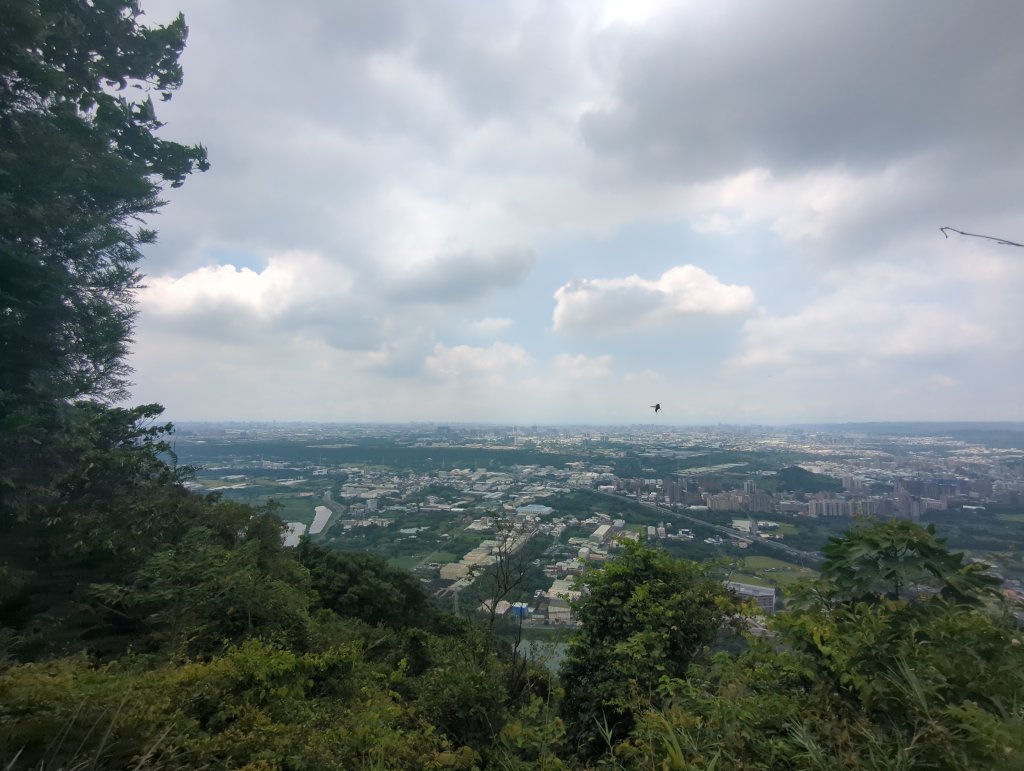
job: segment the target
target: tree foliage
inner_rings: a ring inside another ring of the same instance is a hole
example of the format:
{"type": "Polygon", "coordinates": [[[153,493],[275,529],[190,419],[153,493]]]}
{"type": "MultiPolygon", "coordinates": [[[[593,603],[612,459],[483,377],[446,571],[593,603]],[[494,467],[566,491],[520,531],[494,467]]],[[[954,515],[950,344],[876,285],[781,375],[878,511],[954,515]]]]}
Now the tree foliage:
{"type": "Polygon", "coordinates": [[[4,166],[0,179],[0,250],[4,267],[0,296],[0,395],[70,399],[86,396],[112,397],[121,394],[126,370],[124,359],[134,312],[132,292],[138,285],[139,247],[153,239],[153,232],[140,227],[140,217],[157,210],[161,184],[179,185],[194,170],[207,168],[205,149],[160,139],[155,133],[160,127],[152,97],[168,100],[183,78],[178,61],[187,32],[182,16],[162,28],[141,26],[138,0],[86,3],[75,0],[5,0],[0,18],[0,144],[4,166]]]}
{"type": "Polygon", "coordinates": [[[309,573],[312,587],[324,607],[340,615],[359,618],[371,624],[382,623],[395,626],[425,624],[429,621],[430,611],[424,594],[415,578],[407,572],[390,568],[384,560],[374,555],[328,551],[303,538],[297,550],[298,561],[309,573]]]}
{"type": "Polygon", "coordinates": [[[830,601],[842,600],[876,601],[882,598],[895,600],[924,593],[938,593],[951,601],[976,603],[993,594],[993,589],[1001,581],[985,573],[987,566],[977,563],[965,562],[963,553],[952,553],[946,548],[944,540],[936,537],[934,524],[924,527],[908,520],[893,520],[889,523],[874,520],[860,524],[840,537],[832,537],[823,549],[826,560],[821,569],[828,579],[821,585],[830,601]]]}
{"type": "Polygon", "coordinates": [[[897,521],[863,526],[834,541],[820,579],[804,595],[828,600],[809,602],[774,619],[774,640],[756,642],[740,656],[717,655],[708,667],[690,668],[687,679],[662,683],[667,706],[643,716],[631,738],[617,747],[618,756],[630,765],[642,765],[656,758],[669,758],[668,768],[817,769],[1024,769],[1024,647],[1015,620],[997,603],[980,601],[991,596],[987,582],[968,584],[953,582],[957,590],[943,594],[949,576],[961,575],[961,556],[948,553],[931,531],[897,521]],[[908,594],[906,577],[929,578],[935,591],[908,594]],[[908,557],[904,563],[892,562],[894,551],[908,557]],[[901,587],[898,599],[893,596],[894,581],[901,587]]]}
{"type": "Polygon", "coordinates": [[[823,491],[837,492],[842,490],[842,482],[830,476],[809,471],[799,466],[789,466],[776,472],[775,476],[768,479],[778,491],[785,491],[815,493],[823,491]]]}
{"type": "Polygon", "coordinates": [[[574,607],[580,624],[559,673],[565,693],[560,712],[566,725],[568,741],[586,758],[598,754],[604,741],[624,738],[632,728],[637,712],[658,703],[657,689],[663,677],[683,677],[690,665],[714,639],[728,616],[737,610],[720,582],[711,577],[704,567],[672,558],[665,553],[627,540],[622,555],[601,570],[588,574],[584,593],[574,607]]]}
{"type": "MultiPolygon", "coordinates": [[[[138,0],[4,0],[0,16],[0,362],[0,528],[12,518],[53,515],[53,506],[61,507],[65,477],[88,473],[74,452],[89,442],[97,422],[118,422],[123,414],[103,418],[97,405],[75,403],[84,398],[108,404],[124,395],[129,370],[125,360],[135,313],[134,290],[139,286],[141,247],[155,239],[142,220],[159,207],[161,186],[179,186],[190,172],[207,169],[206,150],[162,139],[153,99],[168,100],[183,80],[178,61],[187,32],[182,16],[164,26],[143,26],[138,0]]],[[[144,408],[135,419],[151,419],[158,411],[144,408]]]]}

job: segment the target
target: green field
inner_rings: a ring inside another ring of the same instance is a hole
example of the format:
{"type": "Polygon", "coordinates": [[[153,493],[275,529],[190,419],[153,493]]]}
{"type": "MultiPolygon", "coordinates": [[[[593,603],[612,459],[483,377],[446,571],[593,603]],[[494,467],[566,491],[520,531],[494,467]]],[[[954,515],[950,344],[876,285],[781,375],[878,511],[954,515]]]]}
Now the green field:
{"type": "Polygon", "coordinates": [[[745,578],[734,578],[730,580],[769,586],[770,585],[786,586],[802,579],[816,577],[817,573],[811,569],[803,568],[796,564],[772,557],[756,555],[737,558],[736,563],[737,572],[733,575],[741,575],[745,578]]]}
{"type": "Polygon", "coordinates": [[[738,562],[746,568],[753,570],[760,570],[768,568],[783,569],[791,569],[798,570],[799,566],[776,558],[765,556],[756,555],[743,558],[738,562]]]}
{"type": "Polygon", "coordinates": [[[300,522],[308,525],[313,521],[315,514],[315,507],[323,504],[320,499],[309,497],[304,498],[275,496],[271,498],[282,507],[275,512],[282,520],[300,522]]]}
{"type": "Polygon", "coordinates": [[[774,581],[780,586],[784,587],[792,584],[800,580],[812,578],[816,578],[819,574],[811,569],[799,569],[791,571],[783,571],[769,574],[774,581]]]}
{"type": "Polygon", "coordinates": [[[455,554],[451,552],[442,551],[438,551],[425,556],[430,556],[430,562],[434,562],[444,564],[457,561],[459,557],[455,554]]]}
{"type": "Polygon", "coordinates": [[[730,574],[728,581],[749,584],[757,586],[770,587],[774,585],[771,581],[756,575],[738,572],[734,572],[730,574]]]}
{"type": "Polygon", "coordinates": [[[1012,522],[1021,523],[1019,522],[1024,522],[1024,513],[1020,514],[998,514],[997,519],[1001,521],[1012,522]]]}
{"type": "Polygon", "coordinates": [[[403,570],[410,570],[418,565],[424,555],[407,555],[409,556],[393,557],[387,560],[388,565],[391,567],[403,570]]]}
{"type": "Polygon", "coordinates": [[[429,561],[444,564],[458,560],[458,556],[451,552],[441,551],[425,552],[421,554],[407,555],[389,558],[387,563],[392,567],[405,570],[411,570],[420,564],[429,561]]]}

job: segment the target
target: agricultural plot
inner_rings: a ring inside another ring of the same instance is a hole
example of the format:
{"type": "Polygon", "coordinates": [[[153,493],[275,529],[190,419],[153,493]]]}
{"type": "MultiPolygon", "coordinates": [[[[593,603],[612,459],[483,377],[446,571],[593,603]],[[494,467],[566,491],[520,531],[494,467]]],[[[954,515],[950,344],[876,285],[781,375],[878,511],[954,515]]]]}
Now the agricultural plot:
{"type": "Polygon", "coordinates": [[[279,496],[273,496],[273,500],[282,507],[275,512],[283,521],[294,521],[309,525],[314,521],[316,506],[322,504],[321,500],[310,496],[302,497],[293,496],[289,497],[279,496]]]}
{"type": "Polygon", "coordinates": [[[772,582],[759,576],[753,574],[734,571],[729,575],[728,580],[732,582],[742,583],[756,586],[771,587],[775,585],[772,582]]]}
{"type": "Polygon", "coordinates": [[[736,559],[736,569],[731,580],[765,586],[786,586],[802,579],[817,577],[817,572],[808,568],[804,568],[799,565],[769,556],[753,555],[736,559]],[[740,574],[745,578],[736,578],[740,574]]]}

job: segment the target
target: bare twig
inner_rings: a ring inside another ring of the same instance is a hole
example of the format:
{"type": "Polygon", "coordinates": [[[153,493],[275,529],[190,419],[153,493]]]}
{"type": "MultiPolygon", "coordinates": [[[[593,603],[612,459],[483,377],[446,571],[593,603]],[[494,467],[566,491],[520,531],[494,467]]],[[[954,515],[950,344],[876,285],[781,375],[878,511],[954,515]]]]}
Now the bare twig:
{"type": "Polygon", "coordinates": [[[950,236],[947,230],[964,236],[975,237],[994,241],[1002,245],[1021,247],[1024,248],[1024,244],[1015,242],[1000,238],[984,235],[965,232],[951,227],[941,227],[940,230],[947,239],[950,236]]]}

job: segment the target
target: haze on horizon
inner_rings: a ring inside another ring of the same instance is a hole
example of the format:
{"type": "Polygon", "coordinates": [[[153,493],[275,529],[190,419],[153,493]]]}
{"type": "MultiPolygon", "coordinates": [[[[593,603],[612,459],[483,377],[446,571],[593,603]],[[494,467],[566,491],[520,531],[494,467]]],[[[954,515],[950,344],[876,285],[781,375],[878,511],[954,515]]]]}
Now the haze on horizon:
{"type": "Polygon", "coordinates": [[[168,204],[154,221],[160,243],[148,251],[133,357],[136,402],[160,401],[171,420],[617,424],[799,423],[900,420],[1024,420],[1024,250],[938,232],[941,225],[1024,241],[1024,108],[1023,4],[1007,0],[976,6],[944,0],[901,3],[695,2],[308,2],[290,14],[268,1],[143,0],[152,23],[184,13],[190,28],[183,89],[159,109],[166,137],[208,146],[212,169],[167,194],[168,204]]]}

